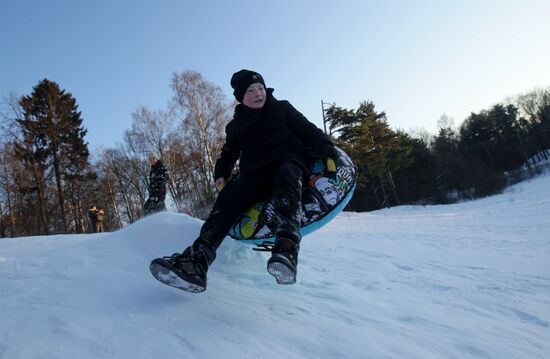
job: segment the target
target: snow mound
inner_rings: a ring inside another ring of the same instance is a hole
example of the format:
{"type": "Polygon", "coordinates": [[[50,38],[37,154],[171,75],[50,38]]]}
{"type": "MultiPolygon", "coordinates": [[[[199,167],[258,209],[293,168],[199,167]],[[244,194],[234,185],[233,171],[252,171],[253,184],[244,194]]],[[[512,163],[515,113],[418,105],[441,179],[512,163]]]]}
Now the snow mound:
{"type": "Polygon", "coordinates": [[[154,280],[147,269],[151,259],[182,250],[196,238],[202,222],[183,214],[166,212],[145,218],[119,231],[111,233],[31,237],[0,240],[0,358],[250,358],[546,358],[550,350],[550,220],[550,176],[544,175],[514,186],[503,194],[475,201],[443,206],[405,206],[367,213],[343,213],[325,227],[303,239],[300,253],[298,283],[293,286],[278,286],[265,269],[268,254],[252,251],[250,246],[227,238],[218,251],[218,256],[209,273],[207,292],[193,295],[163,285],[154,280]]]}

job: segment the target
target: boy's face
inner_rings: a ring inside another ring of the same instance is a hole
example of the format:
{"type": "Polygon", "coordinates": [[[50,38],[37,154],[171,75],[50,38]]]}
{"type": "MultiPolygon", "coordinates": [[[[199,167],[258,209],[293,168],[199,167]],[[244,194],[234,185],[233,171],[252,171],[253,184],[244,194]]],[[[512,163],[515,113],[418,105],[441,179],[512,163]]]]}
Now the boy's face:
{"type": "Polygon", "coordinates": [[[266,99],[266,91],[262,83],[252,83],[247,89],[244,94],[242,103],[246,106],[253,109],[258,109],[263,107],[265,103],[266,99]]]}

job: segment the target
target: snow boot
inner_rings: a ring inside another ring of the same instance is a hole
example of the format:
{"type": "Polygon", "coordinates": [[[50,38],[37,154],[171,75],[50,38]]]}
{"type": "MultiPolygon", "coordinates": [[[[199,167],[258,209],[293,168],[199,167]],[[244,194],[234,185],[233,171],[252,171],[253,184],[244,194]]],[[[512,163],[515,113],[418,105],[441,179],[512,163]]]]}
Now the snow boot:
{"type": "Polygon", "coordinates": [[[278,284],[287,285],[296,283],[297,265],[299,248],[299,244],[287,238],[278,238],[275,243],[271,251],[272,255],[267,264],[267,272],[274,276],[278,284]]]}
{"type": "Polygon", "coordinates": [[[182,253],[176,253],[168,257],[158,258],[153,260],[150,265],[150,270],[153,276],[161,282],[170,286],[192,293],[199,293],[205,291],[207,286],[207,274],[208,268],[214,260],[216,256],[215,252],[207,245],[201,243],[189,247],[182,253]]]}

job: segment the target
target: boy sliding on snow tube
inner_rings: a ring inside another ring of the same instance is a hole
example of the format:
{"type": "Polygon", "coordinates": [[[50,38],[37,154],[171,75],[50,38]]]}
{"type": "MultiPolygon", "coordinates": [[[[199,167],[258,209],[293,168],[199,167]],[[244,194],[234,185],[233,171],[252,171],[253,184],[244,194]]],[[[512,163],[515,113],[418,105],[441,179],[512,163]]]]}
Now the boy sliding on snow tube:
{"type": "Polygon", "coordinates": [[[202,226],[199,236],[184,252],[153,260],[150,267],[152,273],[160,282],[191,292],[200,292],[206,290],[208,269],[216,257],[216,251],[240,214],[255,204],[270,198],[274,199],[277,227],[275,232],[276,240],[271,250],[272,254],[267,264],[267,271],[274,276],[278,284],[292,284],[296,283],[297,259],[301,237],[299,231],[302,184],[308,178],[308,147],[321,154],[325,161],[338,158],[337,152],[329,137],[308,120],[287,101],[280,101],[274,98],[272,88],[266,89],[264,79],[259,73],[244,69],[233,74],[231,81],[234,96],[239,103],[235,108],[233,119],[226,125],[226,140],[216,164],[214,176],[216,185],[220,191],[210,214],[202,226]],[[239,176],[227,182],[238,159],[240,159],[239,176]]]}

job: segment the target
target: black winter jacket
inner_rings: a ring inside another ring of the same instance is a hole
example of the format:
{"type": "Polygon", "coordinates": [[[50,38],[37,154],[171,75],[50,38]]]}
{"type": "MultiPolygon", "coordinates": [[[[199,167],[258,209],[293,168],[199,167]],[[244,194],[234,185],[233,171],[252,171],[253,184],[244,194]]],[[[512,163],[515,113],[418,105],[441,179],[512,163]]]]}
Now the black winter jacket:
{"type": "Polygon", "coordinates": [[[303,165],[305,169],[309,168],[307,153],[307,148],[315,148],[319,143],[324,142],[332,143],[328,136],[308,120],[287,101],[279,101],[272,96],[273,89],[269,88],[265,105],[260,109],[252,109],[242,104],[236,105],[234,117],[226,126],[226,140],[215,166],[215,179],[222,177],[227,179],[230,175],[236,162],[240,158],[239,168],[241,172],[259,171],[266,166],[283,160],[294,159],[303,165]]]}
{"type": "Polygon", "coordinates": [[[166,170],[161,160],[158,160],[153,166],[152,164],[149,174],[149,196],[160,197],[164,197],[166,193],[166,184],[168,180],[168,175],[166,170]]]}

